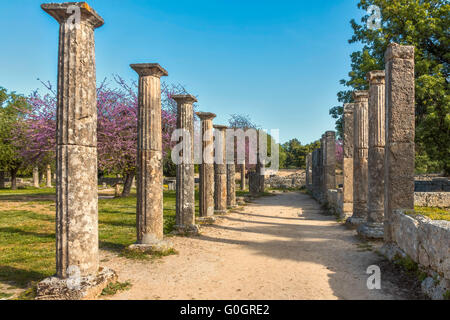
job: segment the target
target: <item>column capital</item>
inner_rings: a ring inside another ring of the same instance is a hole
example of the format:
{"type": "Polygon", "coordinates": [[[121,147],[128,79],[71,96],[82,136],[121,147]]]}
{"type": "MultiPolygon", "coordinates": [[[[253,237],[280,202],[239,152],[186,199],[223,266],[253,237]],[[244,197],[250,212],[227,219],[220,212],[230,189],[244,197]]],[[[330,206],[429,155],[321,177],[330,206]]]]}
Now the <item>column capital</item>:
{"type": "Polygon", "coordinates": [[[327,137],[335,136],[336,135],[335,131],[326,131],[325,134],[326,138],[327,137]]]}
{"type": "Polygon", "coordinates": [[[216,116],[216,114],[207,112],[196,112],[196,115],[203,121],[207,120],[211,120],[215,118],[216,116]]]}
{"type": "Polygon", "coordinates": [[[224,125],[214,125],[213,128],[222,131],[220,130],[224,130],[228,129],[228,127],[224,125]]]}
{"type": "Polygon", "coordinates": [[[367,76],[367,78],[370,84],[385,84],[385,71],[383,70],[373,70],[375,71],[370,71],[367,76]]]}
{"type": "Polygon", "coordinates": [[[42,9],[54,18],[61,24],[65,22],[75,14],[74,10],[70,8],[75,6],[80,8],[81,17],[80,18],[81,21],[90,23],[94,28],[101,27],[104,23],[103,18],[93,9],[85,2],[67,2],[63,3],[46,3],[41,5],[42,9]]]}
{"type": "Polygon", "coordinates": [[[399,59],[406,59],[410,60],[414,59],[414,46],[408,46],[400,45],[396,43],[390,43],[385,53],[385,61],[387,62],[391,60],[396,58],[399,59]]]}
{"type": "Polygon", "coordinates": [[[179,104],[182,104],[187,103],[192,104],[199,101],[193,95],[187,94],[179,94],[177,95],[173,95],[172,98],[174,100],[179,104]]]}
{"type": "Polygon", "coordinates": [[[352,103],[348,103],[344,104],[344,113],[345,113],[349,114],[354,112],[354,104],[352,103]]]}
{"type": "Polygon", "coordinates": [[[137,72],[139,76],[143,77],[148,76],[152,76],[160,78],[160,77],[164,76],[168,76],[168,72],[157,63],[143,63],[141,64],[131,64],[130,66],[133,70],[137,72]]]}
{"type": "Polygon", "coordinates": [[[368,100],[369,95],[367,90],[358,90],[353,92],[353,98],[355,101],[355,103],[365,102],[369,101],[368,100]]]}

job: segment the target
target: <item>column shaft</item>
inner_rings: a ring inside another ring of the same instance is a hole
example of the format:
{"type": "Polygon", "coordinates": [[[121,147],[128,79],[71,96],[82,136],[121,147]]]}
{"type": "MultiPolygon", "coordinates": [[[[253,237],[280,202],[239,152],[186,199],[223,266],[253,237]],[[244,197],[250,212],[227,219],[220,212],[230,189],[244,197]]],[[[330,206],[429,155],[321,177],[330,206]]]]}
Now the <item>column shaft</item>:
{"type": "Polygon", "coordinates": [[[75,24],[71,19],[72,13],[67,12],[72,3],[46,4],[40,6],[60,23],[59,39],[57,95],[56,180],[56,272],[59,279],[68,277],[68,268],[76,268],[81,276],[97,274],[99,270],[98,245],[98,211],[97,180],[97,109],[94,29],[103,25],[103,19],[85,3],[80,8],[81,15],[79,23],[75,24]]]}
{"type": "Polygon", "coordinates": [[[343,176],[344,180],[343,187],[343,212],[344,216],[348,217],[352,216],[353,212],[353,178],[354,134],[354,104],[345,104],[344,107],[344,114],[343,118],[344,122],[343,150],[343,176]]]}
{"type": "Polygon", "coordinates": [[[163,240],[163,167],[161,117],[161,95],[160,76],[167,76],[167,71],[160,67],[159,64],[147,63],[149,64],[134,64],[130,66],[139,74],[138,111],[138,143],[137,168],[137,243],[141,245],[151,245],[159,243],[163,240]]]}
{"type": "Polygon", "coordinates": [[[367,210],[368,188],[368,91],[356,91],[354,94],[355,105],[354,103],[354,142],[353,191],[353,216],[346,221],[353,227],[356,227],[367,220],[368,208],[367,210]]]}
{"type": "Polygon", "coordinates": [[[193,107],[193,103],[198,101],[193,96],[187,95],[178,95],[171,97],[178,103],[177,128],[183,130],[183,136],[181,139],[183,144],[182,159],[182,163],[177,164],[177,172],[176,205],[176,224],[177,228],[188,231],[195,228],[195,188],[194,165],[194,154],[193,150],[194,142],[194,130],[193,107]]]}
{"type": "Polygon", "coordinates": [[[386,136],[385,159],[385,241],[392,242],[391,218],[393,211],[399,209],[414,209],[414,179],[415,157],[415,89],[414,66],[414,46],[402,46],[394,43],[389,45],[385,55],[386,67],[386,136]]]}
{"type": "Polygon", "coordinates": [[[200,165],[200,204],[199,202],[200,217],[210,217],[214,215],[214,174],[213,137],[214,139],[213,130],[213,120],[216,115],[211,113],[197,113],[201,120],[202,153],[202,162],[200,165]]]}
{"type": "Polygon", "coordinates": [[[214,192],[215,208],[215,212],[220,213],[225,213],[227,210],[227,176],[226,153],[226,126],[221,126],[215,125],[214,127],[216,130],[214,145],[215,154],[214,175],[214,192]]]}
{"type": "Polygon", "coordinates": [[[236,171],[236,167],[234,163],[232,164],[227,164],[227,207],[232,208],[236,207],[236,185],[235,181],[236,171]]]}

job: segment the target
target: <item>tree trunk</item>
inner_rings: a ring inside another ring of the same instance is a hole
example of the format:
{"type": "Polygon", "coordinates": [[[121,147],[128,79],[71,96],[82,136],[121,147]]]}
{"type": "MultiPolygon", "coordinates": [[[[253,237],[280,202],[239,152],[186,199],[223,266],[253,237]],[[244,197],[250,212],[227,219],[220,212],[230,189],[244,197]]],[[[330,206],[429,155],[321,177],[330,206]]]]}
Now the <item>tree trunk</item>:
{"type": "Polygon", "coordinates": [[[14,168],[10,170],[11,180],[11,190],[17,190],[17,180],[16,176],[18,171],[18,168],[14,168]]]}
{"type": "Polygon", "coordinates": [[[5,173],[4,171],[0,171],[0,189],[4,189],[5,187],[5,173]]]}
{"type": "Polygon", "coordinates": [[[51,188],[52,186],[52,177],[51,166],[49,165],[47,165],[46,183],[46,187],[51,188]]]}
{"type": "Polygon", "coordinates": [[[122,197],[126,197],[130,196],[132,186],[134,177],[135,177],[135,173],[134,172],[130,172],[125,175],[124,187],[122,193],[122,197]]]}

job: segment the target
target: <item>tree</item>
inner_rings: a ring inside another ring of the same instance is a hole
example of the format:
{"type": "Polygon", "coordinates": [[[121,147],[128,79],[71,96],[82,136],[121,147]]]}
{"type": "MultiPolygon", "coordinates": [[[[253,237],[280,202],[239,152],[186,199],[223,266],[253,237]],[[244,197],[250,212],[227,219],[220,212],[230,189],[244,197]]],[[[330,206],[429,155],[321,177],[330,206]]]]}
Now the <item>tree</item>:
{"type": "Polygon", "coordinates": [[[16,178],[17,173],[24,161],[19,152],[18,143],[26,138],[24,131],[26,127],[25,116],[29,108],[25,97],[14,92],[8,93],[6,89],[0,87],[0,169],[9,171],[11,178],[11,189],[17,189],[16,178]]]}
{"type": "MultiPolygon", "coordinates": [[[[360,0],[358,7],[366,11],[370,5],[377,5],[381,10],[383,21],[380,29],[374,30],[367,28],[368,15],[363,17],[360,25],[352,19],[351,24],[354,34],[348,43],[362,43],[364,48],[351,54],[351,71],[347,80],[340,80],[342,84],[352,89],[338,92],[338,101],[344,103],[352,102],[351,95],[352,90],[364,90],[368,88],[366,76],[369,71],[384,69],[384,54],[389,43],[394,42],[401,44],[415,46],[416,114],[416,134],[417,164],[416,168],[424,171],[443,170],[446,174],[450,174],[450,107],[449,86],[450,34],[448,26],[450,25],[450,5],[448,1],[436,0],[360,0]]],[[[336,126],[338,133],[342,135],[342,120],[343,106],[337,106],[330,109],[330,114],[337,119],[336,126]]]]}

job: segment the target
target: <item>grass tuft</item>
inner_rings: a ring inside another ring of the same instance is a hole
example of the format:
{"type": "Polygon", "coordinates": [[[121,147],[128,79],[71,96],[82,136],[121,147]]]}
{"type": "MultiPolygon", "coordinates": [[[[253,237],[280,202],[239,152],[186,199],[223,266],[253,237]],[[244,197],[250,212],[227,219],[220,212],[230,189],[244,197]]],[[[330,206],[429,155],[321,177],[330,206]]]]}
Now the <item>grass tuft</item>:
{"type": "Polygon", "coordinates": [[[117,282],[108,284],[108,286],[102,290],[101,296],[111,296],[116,294],[119,292],[129,290],[131,289],[132,285],[129,281],[125,281],[127,282],[117,282]]]}

